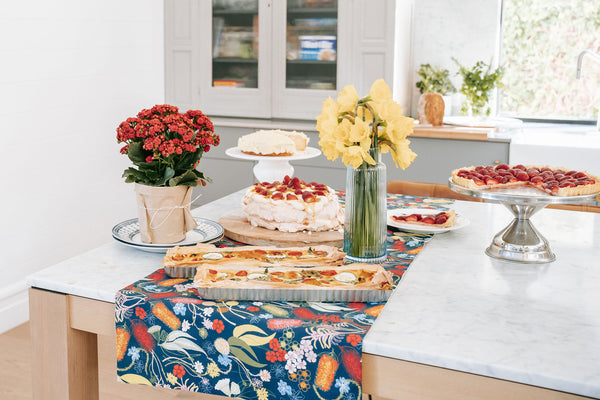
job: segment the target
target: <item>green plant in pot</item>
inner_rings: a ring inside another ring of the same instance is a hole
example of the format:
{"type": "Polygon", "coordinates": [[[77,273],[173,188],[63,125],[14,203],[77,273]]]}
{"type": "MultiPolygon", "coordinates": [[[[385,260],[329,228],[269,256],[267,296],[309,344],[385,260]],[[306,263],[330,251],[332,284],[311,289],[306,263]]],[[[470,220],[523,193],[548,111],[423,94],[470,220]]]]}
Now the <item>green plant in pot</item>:
{"type": "Polygon", "coordinates": [[[456,89],[450,79],[450,74],[448,70],[440,67],[435,67],[428,64],[421,64],[417,72],[421,80],[416,82],[416,86],[419,90],[420,94],[429,93],[438,93],[443,96],[446,96],[456,92],[456,89]]]}
{"type": "Polygon", "coordinates": [[[204,152],[220,143],[220,137],[214,133],[214,124],[199,110],[190,110],[185,113],[180,113],[177,107],[169,105],[157,105],[149,109],[145,109],[139,112],[136,117],[128,118],[117,127],[117,142],[126,144],[120,150],[121,154],[126,154],[134,166],[126,169],[123,174],[126,182],[135,184],[141,240],[146,243],[175,243],[184,239],[187,232],[196,227],[196,223],[190,212],[192,188],[198,185],[204,186],[211,180],[196,169],[204,152]]]}
{"type": "Polygon", "coordinates": [[[491,62],[489,65],[482,61],[478,61],[473,67],[469,68],[463,66],[453,57],[454,62],[458,65],[459,69],[458,73],[462,78],[462,84],[460,88],[460,93],[464,95],[466,98],[461,107],[461,113],[465,115],[480,116],[489,116],[491,111],[489,104],[490,97],[493,89],[503,87],[501,80],[503,76],[503,68],[499,67],[492,71],[491,62]]]}

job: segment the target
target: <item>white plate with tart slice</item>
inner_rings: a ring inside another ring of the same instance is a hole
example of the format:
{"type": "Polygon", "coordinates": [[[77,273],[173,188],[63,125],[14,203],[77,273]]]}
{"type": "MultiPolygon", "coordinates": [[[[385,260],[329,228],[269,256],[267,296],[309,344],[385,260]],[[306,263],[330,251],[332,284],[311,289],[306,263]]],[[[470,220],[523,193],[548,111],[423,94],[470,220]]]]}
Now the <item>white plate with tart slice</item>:
{"type": "Polygon", "coordinates": [[[462,215],[458,214],[453,210],[438,210],[414,208],[403,208],[397,209],[387,210],[387,225],[403,230],[418,233],[431,233],[429,234],[442,233],[459,229],[469,225],[470,221],[462,215]]]}

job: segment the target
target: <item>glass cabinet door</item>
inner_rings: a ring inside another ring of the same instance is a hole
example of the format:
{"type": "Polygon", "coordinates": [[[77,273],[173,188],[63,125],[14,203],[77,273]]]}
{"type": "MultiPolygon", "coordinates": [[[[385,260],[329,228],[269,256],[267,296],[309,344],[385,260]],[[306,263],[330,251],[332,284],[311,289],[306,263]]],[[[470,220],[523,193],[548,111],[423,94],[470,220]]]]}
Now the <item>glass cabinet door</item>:
{"type": "Polygon", "coordinates": [[[338,0],[287,0],[286,25],[286,48],[285,87],[289,89],[308,89],[335,90],[337,86],[336,78],[337,74],[338,0]]]}
{"type": "Polygon", "coordinates": [[[258,13],[259,8],[258,0],[212,0],[212,87],[219,87],[258,88],[258,24],[259,20],[258,13]]]}

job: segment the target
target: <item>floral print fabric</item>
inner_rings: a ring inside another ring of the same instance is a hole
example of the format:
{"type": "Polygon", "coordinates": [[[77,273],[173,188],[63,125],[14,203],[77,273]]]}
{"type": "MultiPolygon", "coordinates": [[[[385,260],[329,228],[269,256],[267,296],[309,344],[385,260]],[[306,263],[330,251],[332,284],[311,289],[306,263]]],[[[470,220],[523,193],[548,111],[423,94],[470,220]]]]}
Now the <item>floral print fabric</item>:
{"type": "MultiPolygon", "coordinates": [[[[123,382],[255,400],[280,399],[361,399],[362,368],[361,361],[363,337],[383,308],[385,303],[256,302],[202,300],[189,279],[172,279],[161,268],[147,277],[128,286],[116,294],[115,316],[117,340],[117,374],[123,382]]],[[[392,228],[388,232],[388,260],[384,267],[393,273],[395,287],[414,258],[432,235],[398,231],[392,228]]],[[[448,209],[452,200],[417,198],[410,196],[390,195],[387,208],[410,207],[448,209]]],[[[233,246],[241,244],[224,239],[217,246],[233,246]]]]}

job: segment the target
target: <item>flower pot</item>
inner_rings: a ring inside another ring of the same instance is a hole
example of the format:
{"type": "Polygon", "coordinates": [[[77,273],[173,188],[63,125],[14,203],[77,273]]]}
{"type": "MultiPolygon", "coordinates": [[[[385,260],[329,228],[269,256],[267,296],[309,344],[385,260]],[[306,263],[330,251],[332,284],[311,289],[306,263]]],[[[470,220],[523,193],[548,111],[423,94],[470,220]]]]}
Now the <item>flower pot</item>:
{"type": "Polygon", "coordinates": [[[377,263],[387,260],[387,209],[386,186],[386,166],[381,161],[376,148],[369,151],[372,157],[377,161],[376,165],[371,165],[364,162],[360,167],[355,169],[351,166],[347,167],[346,195],[345,204],[344,250],[347,254],[346,258],[352,261],[377,263]]]}
{"type": "Polygon", "coordinates": [[[138,216],[141,238],[143,243],[159,243],[163,244],[176,243],[185,239],[186,233],[198,226],[190,212],[192,187],[186,186],[159,187],[143,185],[136,183],[135,188],[137,203],[138,216]]]}

